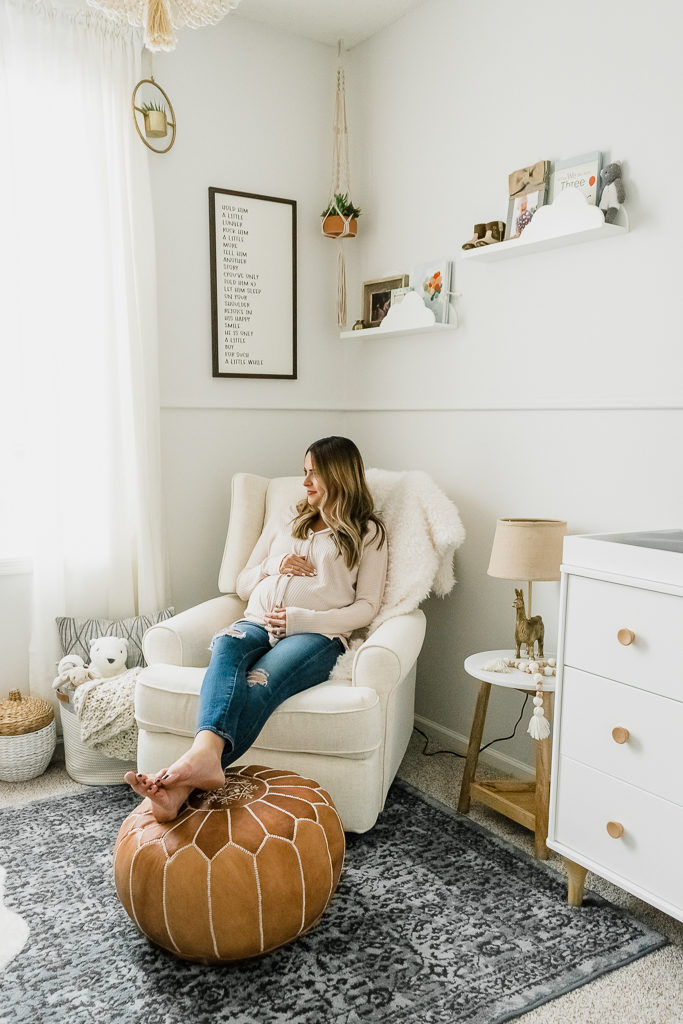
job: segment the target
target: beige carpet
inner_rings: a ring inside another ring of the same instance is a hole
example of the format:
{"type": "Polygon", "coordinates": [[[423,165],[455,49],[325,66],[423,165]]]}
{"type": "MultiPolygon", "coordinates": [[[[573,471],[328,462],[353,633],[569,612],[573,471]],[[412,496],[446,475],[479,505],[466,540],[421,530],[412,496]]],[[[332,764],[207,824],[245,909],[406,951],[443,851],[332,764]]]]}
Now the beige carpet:
{"type": "MultiPolygon", "coordinates": [[[[588,874],[587,886],[657,929],[669,938],[672,945],[609,974],[519,1018],[521,1024],[683,1024],[683,923],[678,922],[596,876],[588,874]]],[[[451,807],[456,807],[464,760],[445,754],[423,756],[424,739],[415,732],[399,773],[402,778],[451,807]]],[[[18,805],[33,800],[73,793],[85,788],[72,781],[59,762],[52,764],[44,776],[26,783],[0,784],[0,806],[18,805]]],[[[471,818],[533,856],[532,835],[514,823],[480,805],[473,804],[471,818]]],[[[561,859],[553,854],[548,864],[560,873],[564,871],[561,859]]],[[[478,775],[485,776],[488,770],[482,765],[478,775]]]]}

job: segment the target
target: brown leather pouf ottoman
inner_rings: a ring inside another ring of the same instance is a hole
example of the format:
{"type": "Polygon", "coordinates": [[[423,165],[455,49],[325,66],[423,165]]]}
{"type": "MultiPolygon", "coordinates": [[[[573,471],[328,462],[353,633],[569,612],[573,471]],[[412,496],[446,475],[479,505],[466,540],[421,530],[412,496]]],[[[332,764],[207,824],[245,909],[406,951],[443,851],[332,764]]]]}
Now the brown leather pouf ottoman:
{"type": "Polygon", "coordinates": [[[344,831],[331,798],[317,783],[291,772],[254,766],[231,766],[225,773],[225,786],[212,792],[195,791],[176,821],[158,824],[145,801],[123,822],[114,849],[114,875],[118,895],[129,916],[151,941],[184,959],[221,964],[260,955],[291,941],[314,926],[324,912],[337,886],[345,850],[344,831]]]}

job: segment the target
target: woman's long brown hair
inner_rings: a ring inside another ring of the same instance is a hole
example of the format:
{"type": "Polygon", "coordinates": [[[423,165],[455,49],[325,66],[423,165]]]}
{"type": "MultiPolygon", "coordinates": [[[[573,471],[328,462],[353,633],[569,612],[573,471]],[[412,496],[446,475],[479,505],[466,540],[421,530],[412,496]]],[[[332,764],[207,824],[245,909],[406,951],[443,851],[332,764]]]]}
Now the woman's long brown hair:
{"type": "Polygon", "coordinates": [[[346,437],[331,436],[315,441],[306,452],[311,455],[314,471],[323,489],[323,499],[318,507],[311,506],[305,498],[297,504],[297,514],[293,520],[292,535],[297,538],[305,538],[319,513],[326,526],[330,527],[338,549],[348,568],[353,568],[360,560],[364,538],[370,523],[375,525],[381,548],[386,539],[385,527],[379,515],[375,512],[372,496],[368,487],[362,458],[356,444],[346,437]]]}

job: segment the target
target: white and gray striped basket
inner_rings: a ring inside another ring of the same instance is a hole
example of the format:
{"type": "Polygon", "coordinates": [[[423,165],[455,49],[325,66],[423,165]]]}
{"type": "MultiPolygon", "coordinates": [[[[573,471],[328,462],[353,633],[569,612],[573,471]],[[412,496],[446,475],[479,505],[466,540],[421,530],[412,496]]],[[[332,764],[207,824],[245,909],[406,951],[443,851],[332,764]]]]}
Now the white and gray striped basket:
{"type": "Polygon", "coordinates": [[[71,709],[62,702],[60,709],[64,746],[66,771],[73,780],[86,785],[110,785],[125,784],[123,777],[125,772],[136,769],[136,763],[108,757],[90,748],[81,740],[79,720],[71,709]]]}
{"type": "Polygon", "coordinates": [[[54,718],[49,724],[36,731],[15,735],[0,735],[0,780],[6,782],[20,782],[35,778],[45,771],[50,761],[56,745],[56,726],[54,718]]]}

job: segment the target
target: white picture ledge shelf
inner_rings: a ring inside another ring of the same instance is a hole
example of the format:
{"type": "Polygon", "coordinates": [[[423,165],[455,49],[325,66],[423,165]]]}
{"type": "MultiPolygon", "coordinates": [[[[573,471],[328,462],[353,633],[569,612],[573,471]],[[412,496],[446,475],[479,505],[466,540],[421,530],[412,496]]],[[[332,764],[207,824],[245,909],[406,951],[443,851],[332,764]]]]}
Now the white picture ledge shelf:
{"type": "Polygon", "coordinates": [[[430,325],[390,330],[383,330],[379,328],[366,328],[358,330],[345,331],[340,333],[340,339],[352,339],[357,340],[370,337],[377,339],[420,334],[432,334],[455,330],[458,326],[454,323],[446,324],[436,323],[430,325]]]}
{"type": "Polygon", "coordinates": [[[525,236],[464,251],[461,257],[465,260],[477,260],[484,262],[501,260],[596,240],[613,237],[627,233],[628,228],[620,225],[604,223],[600,226],[554,236],[525,241],[525,236]]]}
{"type": "Polygon", "coordinates": [[[628,230],[628,215],[623,205],[617,209],[616,223],[606,223],[601,209],[588,202],[581,192],[573,189],[568,189],[559,194],[552,204],[539,207],[521,236],[510,240],[477,247],[463,252],[463,260],[495,261],[625,234],[628,230]]]}

